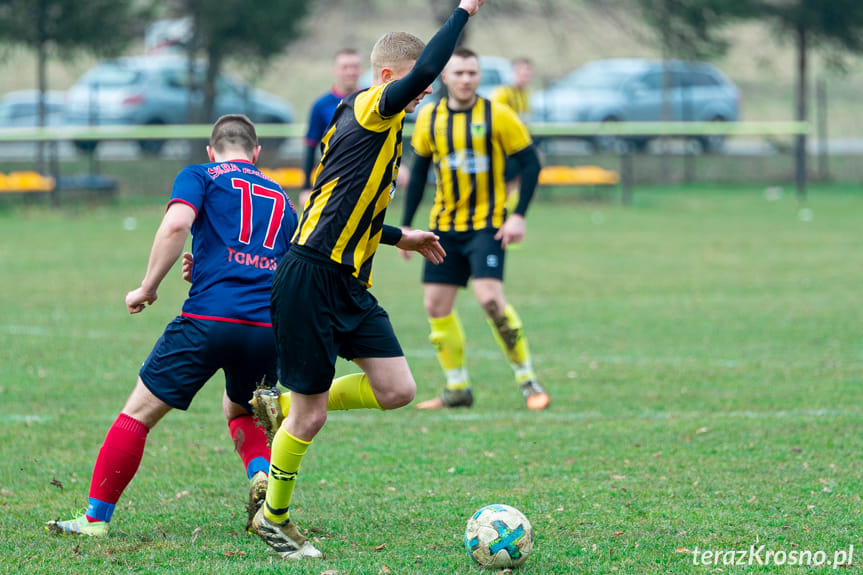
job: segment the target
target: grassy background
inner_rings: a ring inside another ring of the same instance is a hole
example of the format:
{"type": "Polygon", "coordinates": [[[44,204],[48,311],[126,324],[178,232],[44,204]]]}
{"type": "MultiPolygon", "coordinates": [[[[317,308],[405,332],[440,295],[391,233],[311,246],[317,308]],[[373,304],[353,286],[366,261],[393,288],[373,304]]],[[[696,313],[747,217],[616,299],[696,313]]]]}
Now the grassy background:
{"type": "MultiPolygon", "coordinates": [[[[123,197],[113,205],[73,204],[60,211],[17,205],[0,208],[0,399],[0,573],[254,573],[277,570],[295,573],[476,573],[462,547],[463,526],[476,508],[499,501],[521,508],[536,528],[536,550],[521,573],[704,573],[715,568],[692,565],[692,549],[746,550],[752,543],[783,551],[861,548],[861,408],[863,375],[859,195],[854,187],[815,187],[804,209],[789,194],[769,201],[760,186],[637,189],[634,206],[582,201],[562,191],[536,202],[529,215],[528,242],[508,255],[507,294],[523,318],[540,377],[554,397],[548,412],[527,413],[478,307],[467,292],[457,302],[469,340],[468,360],[478,399],[472,410],[441,413],[417,412],[412,406],[390,413],[334,413],[303,463],[293,517],[318,538],[325,560],[286,566],[256,538],[242,532],[247,484],[220,410],[221,376],[205,387],[188,413],[173,412],[151,433],[142,467],[118,505],[110,536],[103,540],[51,537],[41,527],[49,519],[70,517],[86,507],[88,479],[101,441],[131,388],[138,367],[186,295],[177,270],[161,286],[159,303],[138,317],[126,314],[122,296],[140,281],[165,198],[123,197]]],[[[443,380],[427,340],[417,260],[404,264],[392,249],[382,248],[376,260],[374,292],[390,313],[419,385],[419,400],[437,394],[443,380]]],[[[763,566],[760,572],[801,573],[809,569],[763,566]]],[[[402,206],[390,208],[395,222],[402,206]]]]}

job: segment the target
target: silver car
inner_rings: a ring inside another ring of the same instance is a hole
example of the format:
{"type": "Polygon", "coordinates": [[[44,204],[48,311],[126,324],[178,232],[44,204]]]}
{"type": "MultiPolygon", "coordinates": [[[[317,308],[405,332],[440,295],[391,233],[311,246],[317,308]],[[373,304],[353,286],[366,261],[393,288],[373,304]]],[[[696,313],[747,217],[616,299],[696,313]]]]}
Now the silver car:
{"type": "MultiPolygon", "coordinates": [[[[190,122],[189,109],[203,106],[203,89],[191,89],[192,85],[203,86],[204,64],[196,63],[193,71],[195,82],[190,82],[189,62],[183,55],[120,58],[107,60],[86,72],[67,92],[66,123],[77,125],[163,125],[186,124],[190,122]]],[[[216,93],[213,122],[218,116],[229,113],[243,113],[257,123],[293,123],[295,116],[294,109],[289,103],[271,94],[251,87],[242,81],[221,75],[216,78],[216,93]]],[[[158,153],[165,142],[157,140],[139,140],[142,151],[158,153]]],[[[80,149],[92,149],[97,142],[75,142],[80,149]]]]}
{"type": "MultiPolygon", "coordinates": [[[[719,69],[710,63],[637,59],[609,59],[590,62],[577,69],[544,91],[534,93],[531,100],[532,121],[542,122],[683,121],[738,121],[740,113],[740,91],[719,69]],[[668,90],[664,90],[666,72],[670,81],[668,90]],[[664,109],[669,110],[665,118],[664,109]]],[[[696,139],[705,147],[715,151],[722,147],[723,137],[703,136],[696,139]]],[[[618,148],[622,140],[612,137],[593,137],[592,142],[601,148],[618,148]]],[[[627,137],[625,141],[643,148],[651,138],[647,136],[627,137]]]]}
{"type": "MultiPolygon", "coordinates": [[[[39,105],[39,92],[35,90],[21,90],[7,93],[0,98],[0,128],[31,128],[39,125],[38,111],[39,105]]],[[[55,91],[49,90],[44,93],[45,112],[44,121],[44,126],[55,126],[62,125],[64,121],[65,93],[61,91],[55,91]]]]}

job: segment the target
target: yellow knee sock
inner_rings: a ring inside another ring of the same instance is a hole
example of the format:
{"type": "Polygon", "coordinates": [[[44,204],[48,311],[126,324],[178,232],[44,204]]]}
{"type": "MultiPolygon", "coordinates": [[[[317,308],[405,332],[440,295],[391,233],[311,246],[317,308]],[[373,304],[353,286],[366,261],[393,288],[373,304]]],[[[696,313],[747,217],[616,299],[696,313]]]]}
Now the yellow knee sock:
{"type": "Polygon", "coordinates": [[[330,389],[327,407],[328,411],[337,410],[372,409],[383,409],[375,396],[368,377],[363,373],[355,373],[335,379],[330,389]]]}
{"type": "Polygon", "coordinates": [[[275,436],[272,443],[271,458],[269,481],[264,510],[264,515],[270,520],[276,522],[282,522],[289,519],[289,509],[300,464],[311,442],[304,441],[295,437],[280,427],[275,436]]]}
{"type": "Polygon", "coordinates": [[[516,382],[522,383],[535,378],[528,344],[523,332],[522,322],[513,307],[508,303],[501,318],[487,318],[497,342],[509,360],[515,374],[516,382]]]}
{"type": "MultiPolygon", "coordinates": [[[[355,373],[338,378],[333,381],[330,389],[327,407],[327,411],[363,409],[379,409],[383,410],[374,394],[367,376],[363,373],[355,373]]],[[[279,395],[279,402],[283,414],[287,416],[291,403],[291,394],[286,392],[279,395]]]]}
{"type": "Polygon", "coordinates": [[[469,379],[464,361],[465,353],[465,335],[457,313],[453,311],[450,315],[439,318],[428,318],[431,329],[429,338],[435,348],[438,361],[446,376],[448,389],[463,389],[469,387],[469,379]]]}

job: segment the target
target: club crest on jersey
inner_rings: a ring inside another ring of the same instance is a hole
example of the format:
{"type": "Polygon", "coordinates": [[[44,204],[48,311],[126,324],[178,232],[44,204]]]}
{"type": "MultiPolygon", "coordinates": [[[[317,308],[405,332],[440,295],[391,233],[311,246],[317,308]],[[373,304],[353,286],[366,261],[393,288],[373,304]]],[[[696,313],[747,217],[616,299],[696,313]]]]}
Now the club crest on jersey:
{"type": "Polygon", "coordinates": [[[485,123],[471,123],[471,134],[473,138],[484,138],[486,134],[486,127],[485,123]]]}

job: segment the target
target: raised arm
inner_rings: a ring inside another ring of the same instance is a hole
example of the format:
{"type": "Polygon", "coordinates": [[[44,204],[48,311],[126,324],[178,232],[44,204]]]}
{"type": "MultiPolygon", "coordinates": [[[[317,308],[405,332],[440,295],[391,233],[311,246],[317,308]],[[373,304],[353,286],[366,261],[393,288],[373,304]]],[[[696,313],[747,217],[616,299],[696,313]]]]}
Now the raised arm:
{"type": "Polygon", "coordinates": [[[469,18],[477,12],[485,0],[461,0],[459,7],[455,9],[449,18],[428,43],[420,55],[412,70],[402,78],[391,83],[387,88],[381,101],[381,112],[385,117],[399,113],[415,98],[424,91],[441,72],[450,58],[460,35],[469,18]]]}

